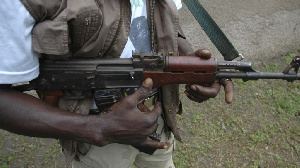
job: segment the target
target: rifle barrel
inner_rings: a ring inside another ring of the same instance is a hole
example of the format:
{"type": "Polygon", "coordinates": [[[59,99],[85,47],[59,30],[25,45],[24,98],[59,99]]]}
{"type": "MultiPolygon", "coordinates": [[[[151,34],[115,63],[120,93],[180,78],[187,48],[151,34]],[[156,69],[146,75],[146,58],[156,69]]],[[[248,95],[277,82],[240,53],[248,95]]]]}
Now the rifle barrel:
{"type": "Polygon", "coordinates": [[[218,79],[225,78],[240,78],[244,80],[245,81],[250,80],[267,79],[280,79],[289,81],[300,80],[300,74],[291,74],[277,73],[259,72],[220,72],[216,74],[216,78],[218,79]]]}

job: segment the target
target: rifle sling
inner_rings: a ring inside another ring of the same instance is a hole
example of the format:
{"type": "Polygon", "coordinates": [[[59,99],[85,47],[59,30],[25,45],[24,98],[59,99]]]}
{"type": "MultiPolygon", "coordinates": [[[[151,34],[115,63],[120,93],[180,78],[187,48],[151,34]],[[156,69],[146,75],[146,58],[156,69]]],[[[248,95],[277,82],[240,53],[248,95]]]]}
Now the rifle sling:
{"type": "Polygon", "coordinates": [[[226,36],[215,22],[204,8],[199,2],[198,0],[183,0],[183,1],[186,5],[197,21],[203,29],[212,42],[216,47],[222,55],[226,61],[231,61],[236,58],[240,56],[239,52],[238,52],[228,39],[226,36]]]}

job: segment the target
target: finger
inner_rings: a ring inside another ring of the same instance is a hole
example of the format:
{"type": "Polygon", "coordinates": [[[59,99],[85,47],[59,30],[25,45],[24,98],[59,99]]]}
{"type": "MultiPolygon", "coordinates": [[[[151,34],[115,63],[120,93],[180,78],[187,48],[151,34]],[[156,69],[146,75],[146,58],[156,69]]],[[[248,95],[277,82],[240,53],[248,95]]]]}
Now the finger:
{"type": "Polygon", "coordinates": [[[209,97],[203,96],[198,93],[197,92],[192,90],[190,87],[191,86],[186,85],[186,91],[184,92],[188,98],[192,100],[200,103],[209,99],[209,97]]]}
{"type": "Polygon", "coordinates": [[[196,102],[201,103],[209,99],[208,97],[199,96],[195,96],[191,93],[190,93],[187,91],[184,92],[189,99],[196,102]]]}
{"type": "Polygon", "coordinates": [[[145,99],[149,94],[152,88],[153,84],[153,82],[151,78],[148,78],[144,80],[144,81],[137,91],[131,95],[126,98],[136,100],[136,105],[141,101],[145,99]]]}
{"type": "Polygon", "coordinates": [[[195,53],[195,56],[201,57],[202,58],[207,59],[211,58],[211,52],[209,50],[203,49],[199,49],[201,50],[197,50],[195,53]]]}
{"type": "MultiPolygon", "coordinates": [[[[147,112],[145,112],[148,122],[152,124],[155,123],[156,123],[157,120],[160,115],[161,115],[162,111],[161,103],[160,102],[156,102],[153,109],[151,111],[147,112]]],[[[155,131],[154,129],[153,133],[155,131]]]]}
{"type": "Polygon", "coordinates": [[[143,152],[147,154],[152,155],[156,150],[157,149],[167,149],[169,148],[169,144],[165,142],[160,142],[152,140],[149,137],[147,140],[142,143],[138,145],[134,145],[134,147],[138,149],[141,152],[143,152]]]}
{"type": "Polygon", "coordinates": [[[149,148],[158,149],[167,149],[168,147],[167,143],[163,142],[159,142],[154,140],[152,140],[149,138],[141,145],[149,148]]]}
{"type": "Polygon", "coordinates": [[[191,84],[190,89],[193,91],[202,96],[203,96],[207,97],[212,98],[216,97],[220,90],[220,84],[218,83],[214,83],[213,85],[209,87],[205,87],[200,85],[192,85],[191,84]]]}
{"type": "Polygon", "coordinates": [[[230,104],[231,103],[232,103],[234,96],[234,85],[232,81],[230,80],[226,80],[223,84],[225,92],[225,99],[226,103],[230,104]]]}

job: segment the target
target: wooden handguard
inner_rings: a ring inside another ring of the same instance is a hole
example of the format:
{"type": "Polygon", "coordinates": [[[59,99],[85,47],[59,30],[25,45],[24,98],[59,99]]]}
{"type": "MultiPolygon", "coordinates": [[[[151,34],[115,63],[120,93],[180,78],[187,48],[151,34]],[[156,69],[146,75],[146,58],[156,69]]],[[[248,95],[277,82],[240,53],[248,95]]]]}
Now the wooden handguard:
{"type": "Polygon", "coordinates": [[[165,70],[160,72],[156,71],[143,71],[144,79],[149,78],[153,79],[153,88],[159,87],[170,84],[183,84],[181,83],[190,84],[212,84],[215,80],[216,63],[214,58],[207,59],[203,59],[199,57],[191,56],[170,56],[172,57],[167,57],[165,70]]]}
{"type": "Polygon", "coordinates": [[[58,105],[58,101],[59,97],[63,96],[62,95],[62,91],[60,90],[48,90],[44,91],[40,91],[41,96],[41,100],[42,100],[51,105],[57,107],[58,105]]]}

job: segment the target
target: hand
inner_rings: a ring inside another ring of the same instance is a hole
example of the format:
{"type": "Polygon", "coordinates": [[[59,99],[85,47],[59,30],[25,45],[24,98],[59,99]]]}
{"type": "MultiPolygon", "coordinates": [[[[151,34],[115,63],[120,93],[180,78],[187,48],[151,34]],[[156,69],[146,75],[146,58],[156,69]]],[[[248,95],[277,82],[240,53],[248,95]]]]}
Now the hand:
{"type": "MultiPolygon", "coordinates": [[[[234,86],[232,81],[227,79],[220,79],[221,82],[217,81],[210,86],[203,86],[195,84],[193,85],[186,85],[185,88],[185,93],[189,99],[193,100],[193,101],[201,103],[202,102],[207,100],[211,98],[215,98],[219,92],[222,84],[223,88],[224,86],[225,94],[225,99],[226,103],[230,104],[233,100],[234,94],[234,86]]],[[[211,58],[211,54],[210,51],[206,50],[197,50],[197,51],[189,55],[198,56],[202,58],[207,59],[211,58]]]]}
{"type": "Polygon", "coordinates": [[[150,78],[145,80],[141,87],[133,94],[127,97],[126,98],[110,107],[107,112],[103,114],[98,117],[101,121],[98,127],[101,131],[101,135],[99,139],[100,145],[101,146],[111,143],[115,143],[126,144],[132,145],[141,149],[167,149],[167,144],[162,142],[158,142],[150,139],[149,135],[155,132],[158,126],[157,121],[158,117],[160,116],[162,111],[160,102],[157,102],[154,107],[151,111],[146,108],[138,108],[139,102],[146,98],[152,89],[153,82],[150,78]]]}

